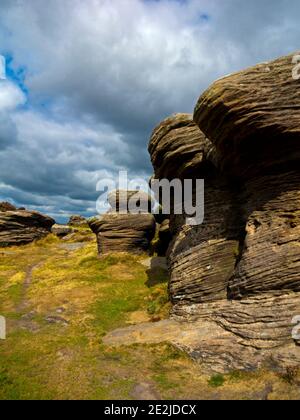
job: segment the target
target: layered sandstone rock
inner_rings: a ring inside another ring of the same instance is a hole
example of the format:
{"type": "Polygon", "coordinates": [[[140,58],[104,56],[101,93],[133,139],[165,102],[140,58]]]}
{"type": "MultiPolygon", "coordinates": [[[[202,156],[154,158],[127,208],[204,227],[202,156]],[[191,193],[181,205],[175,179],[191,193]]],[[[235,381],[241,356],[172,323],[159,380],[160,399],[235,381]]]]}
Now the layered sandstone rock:
{"type": "Polygon", "coordinates": [[[192,178],[205,180],[205,213],[204,224],[197,226],[189,226],[186,222],[188,215],[184,213],[180,215],[171,214],[169,226],[173,239],[168,251],[168,257],[171,277],[170,282],[170,293],[173,304],[188,304],[212,301],[227,297],[228,284],[234,272],[239,245],[239,229],[238,216],[232,190],[224,177],[220,175],[213,163],[214,151],[212,144],[203,134],[192,120],[192,115],[179,114],[171,117],[162,122],[154,131],[150,140],[149,149],[156,179],[192,178]]]}
{"type": "Polygon", "coordinates": [[[177,305],[174,309],[174,316],[180,319],[210,319],[231,334],[221,348],[213,347],[212,336],[195,351],[200,359],[217,358],[222,354],[230,361],[235,357],[241,367],[257,366],[269,358],[287,366],[300,364],[300,352],[292,333],[292,319],[300,313],[300,212],[300,174],[299,170],[300,156],[299,138],[300,124],[300,94],[299,85],[292,77],[292,57],[288,56],[270,63],[264,63],[245,71],[218,80],[201,96],[196,107],[194,118],[200,128],[215,146],[215,162],[236,186],[236,199],[239,204],[242,226],[237,263],[228,284],[228,298],[204,305],[177,305]]]}
{"type": "Polygon", "coordinates": [[[155,230],[156,226],[154,217],[150,214],[124,214],[110,213],[101,217],[92,219],[90,222],[90,227],[97,236],[98,249],[99,255],[114,253],[126,252],[139,254],[149,250],[150,244],[155,234],[155,230]]]}
{"type": "Polygon", "coordinates": [[[293,79],[292,72],[295,65],[292,64],[293,54],[270,62],[261,64],[241,72],[226,77],[217,81],[200,97],[196,106],[194,118],[201,129],[215,145],[221,165],[240,178],[244,175],[247,179],[249,172],[259,174],[260,170],[274,172],[274,167],[279,165],[297,168],[300,156],[299,144],[300,126],[300,110],[299,105],[300,95],[299,82],[293,79]]]}
{"type": "Polygon", "coordinates": [[[108,201],[111,207],[111,212],[123,213],[127,213],[129,212],[138,214],[139,213],[151,213],[152,205],[152,197],[148,194],[146,192],[134,190],[134,191],[119,190],[115,190],[108,194],[108,201]]]}
{"type": "Polygon", "coordinates": [[[146,211],[151,203],[151,198],[145,193],[138,191],[123,191],[118,190],[112,192],[109,196],[109,202],[113,209],[103,216],[94,218],[89,221],[89,225],[92,230],[97,236],[98,249],[99,255],[111,253],[129,252],[139,254],[149,250],[151,241],[154,237],[156,229],[156,224],[154,216],[146,211]],[[128,212],[131,206],[130,203],[137,206],[137,214],[132,214],[128,212]]]}
{"type": "Polygon", "coordinates": [[[239,175],[241,187],[241,212],[243,216],[244,237],[240,247],[239,263],[229,285],[230,297],[239,298],[255,294],[280,290],[293,291],[300,291],[300,173],[299,169],[300,157],[300,95],[299,84],[292,77],[292,55],[269,63],[261,64],[253,68],[217,81],[199,99],[195,112],[195,120],[215,145],[220,165],[233,176],[239,175]]]}
{"type": "Polygon", "coordinates": [[[209,154],[212,148],[212,145],[199,130],[199,129],[193,121],[192,115],[188,114],[176,114],[161,122],[155,129],[152,134],[148,148],[155,173],[154,175],[155,179],[161,179],[165,178],[170,179],[179,178],[183,178],[190,174],[194,174],[204,164],[205,156],[209,154]]]}
{"type": "Polygon", "coordinates": [[[219,79],[201,96],[195,109],[194,120],[201,132],[186,115],[174,116],[164,122],[154,131],[149,148],[156,177],[169,179],[190,177],[194,179],[201,177],[205,178],[205,219],[201,227],[186,226],[186,214],[181,217],[171,212],[169,225],[174,239],[169,247],[170,291],[173,304],[172,318],[185,328],[192,321],[195,327],[190,336],[186,332],[177,344],[202,363],[208,371],[226,372],[235,369],[253,369],[268,363],[274,367],[300,366],[299,336],[293,322],[300,313],[300,161],[300,84],[292,78],[292,55],[219,79]]]}
{"type": "Polygon", "coordinates": [[[69,220],[68,225],[72,227],[88,227],[88,223],[86,218],[80,215],[72,215],[69,220]]]}
{"type": "Polygon", "coordinates": [[[0,212],[0,246],[4,247],[7,246],[21,245],[29,243],[42,238],[51,232],[51,227],[56,223],[53,219],[37,212],[21,210],[19,211],[10,211],[0,212]]]}

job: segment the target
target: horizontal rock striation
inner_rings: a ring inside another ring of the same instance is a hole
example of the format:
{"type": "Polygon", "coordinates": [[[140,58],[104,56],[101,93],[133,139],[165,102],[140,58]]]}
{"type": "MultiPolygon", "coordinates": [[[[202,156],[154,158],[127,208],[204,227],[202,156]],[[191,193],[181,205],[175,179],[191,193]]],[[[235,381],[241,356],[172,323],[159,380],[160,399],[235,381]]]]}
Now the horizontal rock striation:
{"type": "Polygon", "coordinates": [[[111,206],[111,212],[116,213],[123,213],[125,214],[129,212],[137,214],[142,213],[151,213],[152,207],[152,197],[145,192],[136,190],[134,191],[116,190],[109,193],[108,198],[109,205],[111,206]]]}
{"type": "Polygon", "coordinates": [[[297,169],[300,156],[299,144],[300,126],[300,95],[299,82],[293,79],[292,72],[295,65],[292,64],[293,54],[267,63],[263,63],[241,72],[226,77],[215,82],[199,99],[195,109],[194,119],[204,133],[215,145],[220,164],[239,177],[248,176],[249,172],[256,173],[263,171],[273,172],[275,167],[281,166],[290,168],[294,165],[297,169]]]}
{"type": "Polygon", "coordinates": [[[192,122],[190,116],[183,114],[173,116],[162,122],[154,131],[150,141],[149,149],[156,179],[192,178],[205,180],[205,215],[203,225],[190,227],[186,222],[186,214],[178,216],[171,207],[170,230],[173,238],[168,253],[170,276],[170,294],[173,305],[172,318],[178,322],[194,322],[200,333],[194,332],[190,343],[184,338],[180,345],[205,366],[223,372],[232,369],[253,369],[267,362],[288,367],[300,364],[299,339],[295,336],[293,322],[300,313],[300,170],[300,84],[292,76],[292,55],[225,77],[217,81],[199,98],[192,122]]]}
{"type": "Polygon", "coordinates": [[[56,223],[53,219],[37,212],[21,210],[19,211],[10,211],[0,212],[0,246],[2,247],[20,245],[24,245],[46,236],[51,232],[51,227],[56,223]]]}
{"type": "MultiPolygon", "coordinates": [[[[300,352],[292,337],[292,319],[300,313],[300,229],[299,220],[300,198],[300,142],[300,96],[299,83],[292,78],[292,55],[268,63],[264,63],[242,72],[228,76],[215,82],[200,98],[195,109],[194,120],[215,146],[215,164],[236,186],[236,195],[242,227],[236,266],[228,284],[227,299],[205,305],[187,305],[179,303],[173,308],[173,316],[186,319],[211,319],[238,340],[234,347],[228,342],[223,350],[236,354],[239,346],[253,349],[247,356],[256,367],[265,357],[271,357],[284,364],[300,363],[300,352]]],[[[247,366],[246,360],[242,357],[242,365],[247,366]]],[[[202,347],[198,357],[204,355],[202,347]]]]}
{"type": "MultiPolygon", "coordinates": [[[[234,272],[239,246],[239,216],[235,205],[233,193],[225,177],[221,176],[214,164],[214,147],[198,128],[192,120],[191,115],[179,114],[171,117],[162,122],[154,131],[150,140],[149,149],[155,173],[155,178],[159,180],[166,178],[171,180],[179,177],[205,180],[205,195],[204,199],[205,211],[204,224],[197,226],[189,226],[186,221],[188,216],[185,212],[181,215],[173,214],[172,208],[169,226],[173,239],[168,250],[168,258],[171,277],[169,286],[171,299],[173,304],[182,303],[188,304],[226,299],[228,284],[234,272]]],[[[195,188],[193,194],[195,200],[195,188]]]]}
{"type": "Polygon", "coordinates": [[[299,84],[292,77],[292,56],[287,56],[270,63],[261,64],[248,70],[229,76],[214,83],[199,99],[194,118],[201,128],[215,145],[220,165],[233,176],[241,173],[241,194],[242,200],[241,211],[245,228],[245,238],[240,248],[239,263],[229,286],[230,297],[237,299],[264,292],[283,290],[300,291],[300,229],[299,220],[300,198],[300,173],[299,169],[300,157],[299,137],[300,131],[300,95],[299,84]]]}
{"type": "Polygon", "coordinates": [[[154,217],[150,214],[127,214],[109,213],[98,218],[95,218],[90,221],[90,227],[97,237],[98,249],[99,255],[102,255],[110,253],[128,252],[137,254],[145,252],[149,250],[151,242],[155,234],[156,225],[154,217]]]}
{"type": "Polygon", "coordinates": [[[193,120],[192,114],[176,114],[164,120],[164,121],[153,131],[148,148],[155,173],[154,175],[155,179],[161,179],[165,178],[170,179],[179,178],[183,178],[196,172],[204,161],[204,155],[209,153],[212,148],[212,145],[199,130],[193,120]]]}

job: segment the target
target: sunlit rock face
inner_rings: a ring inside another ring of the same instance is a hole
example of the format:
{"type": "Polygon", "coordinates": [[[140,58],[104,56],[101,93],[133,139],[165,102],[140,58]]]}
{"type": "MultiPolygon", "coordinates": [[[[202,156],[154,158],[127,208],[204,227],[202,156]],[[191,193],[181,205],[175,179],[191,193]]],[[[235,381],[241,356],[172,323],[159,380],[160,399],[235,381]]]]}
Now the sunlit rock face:
{"type": "Polygon", "coordinates": [[[149,206],[151,207],[151,198],[145,193],[137,191],[118,191],[111,192],[108,198],[110,204],[112,208],[108,213],[102,216],[94,218],[89,221],[89,225],[92,230],[97,236],[98,249],[99,255],[105,255],[111,253],[117,253],[128,252],[136,254],[144,253],[149,251],[151,242],[155,235],[156,228],[156,224],[154,216],[148,212],[149,206]],[[133,204],[136,208],[136,212],[132,214],[129,211],[133,204]]]}
{"type": "Polygon", "coordinates": [[[235,345],[229,344],[223,347],[223,354],[227,353],[228,359],[239,358],[246,346],[249,354],[240,360],[246,368],[248,362],[257,367],[268,357],[280,365],[296,364],[300,362],[299,347],[295,346],[297,340],[293,334],[292,320],[300,313],[300,177],[299,167],[300,153],[300,86],[292,77],[292,55],[269,63],[261,64],[242,72],[228,76],[215,82],[200,98],[195,109],[194,120],[215,147],[215,163],[220,171],[236,185],[237,200],[242,227],[236,264],[233,274],[228,283],[227,298],[211,305],[177,306],[174,311],[175,316],[192,319],[205,318],[212,320],[239,339],[235,345]]]}
{"type": "Polygon", "coordinates": [[[0,211],[0,247],[4,247],[22,245],[29,243],[47,236],[51,231],[52,226],[56,223],[53,219],[37,212],[22,210],[10,210],[8,211],[0,211]]]}
{"type": "Polygon", "coordinates": [[[201,330],[201,322],[206,326],[205,335],[199,329],[199,339],[186,340],[186,350],[210,370],[227,371],[234,369],[255,369],[269,361],[275,369],[300,364],[299,338],[295,334],[295,318],[300,315],[300,147],[300,84],[292,76],[292,55],[225,77],[215,82],[199,98],[192,122],[190,117],[182,114],[166,119],[154,131],[149,148],[156,178],[203,178],[205,182],[205,215],[203,224],[197,227],[186,225],[186,214],[179,216],[171,212],[170,227],[173,237],[168,253],[170,273],[170,293],[173,304],[172,317],[180,321],[194,321],[201,330]]]}
{"type": "Polygon", "coordinates": [[[195,110],[195,120],[215,146],[219,165],[234,178],[239,178],[241,193],[241,213],[243,217],[245,239],[241,243],[239,259],[235,274],[230,282],[229,289],[231,298],[240,298],[259,293],[279,290],[300,291],[300,173],[299,169],[300,155],[300,84],[292,78],[292,56],[287,56],[270,63],[265,63],[217,81],[201,96],[195,110]]]}

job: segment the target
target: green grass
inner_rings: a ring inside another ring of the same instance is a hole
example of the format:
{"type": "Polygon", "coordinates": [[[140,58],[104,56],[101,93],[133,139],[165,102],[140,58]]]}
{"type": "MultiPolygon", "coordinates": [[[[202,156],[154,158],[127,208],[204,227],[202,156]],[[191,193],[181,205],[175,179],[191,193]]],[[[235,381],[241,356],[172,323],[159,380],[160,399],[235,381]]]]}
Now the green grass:
{"type": "Polygon", "coordinates": [[[217,374],[211,377],[208,382],[209,386],[216,388],[221,387],[224,385],[225,381],[225,379],[223,375],[217,374]]]}
{"type": "Polygon", "coordinates": [[[99,259],[95,242],[84,242],[84,247],[74,252],[60,247],[65,244],[52,235],[37,243],[17,248],[10,248],[8,253],[1,254],[0,265],[0,314],[6,316],[8,323],[7,341],[0,341],[0,400],[83,399],[131,399],[133,390],[139,383],[149,382],[162,399],[206,399],[218,387],[224,399],[248,398],[249,392],[264,389],[266,381],[274,383],[278,398],[291,397],[300,398],[299,387],[291,384],[275,375],[265,372],[252,375],[234,373],[225,377],[209,377],[203,374],[200,366],[181,351],[168,344],[150,345],[136,345],[113,348],[103,345],[102,338],[107,332],[116,328],[128,326],[137,314],[167,318],[169,307],[166,277],[161,273],[149,272],[140,262],[147,256],[113,255],[99,259]],[[61,316],[68,324],[50,323],[45,319],[50,316],[61,316]],[[30,287],[24,289],[24,280],[29,269],[33,267],[30,287]],[[25,310],[21,314],[18,306],[25,303],[25,310]],[[32,314],[28,320],[23,318],[23,314],[32,314]]]}

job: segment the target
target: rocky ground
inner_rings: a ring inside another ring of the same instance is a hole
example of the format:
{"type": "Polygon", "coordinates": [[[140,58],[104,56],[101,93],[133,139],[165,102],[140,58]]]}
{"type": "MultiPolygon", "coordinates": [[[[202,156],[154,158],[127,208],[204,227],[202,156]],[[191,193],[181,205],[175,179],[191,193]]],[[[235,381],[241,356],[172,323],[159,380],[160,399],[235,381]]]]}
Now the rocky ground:
{"type": "MultiPolygon", "coordinates": [[[[63,240],[51,235],[36,243],[20,247],[7,248],[0,250],[0,313],[8,319],[8,340],[0,342],[0,399],[259,399],[300,399],[300,378],[296,370],[290,369],[280,372],[272,371],[270,366],[255,372],[241,373],[235,371],[225,375],[206,375],[200,364],[195,362],[179,349],[171,344],[173,336],[179,333],[177,322],[168,320],[169,305],[167,294],[167,279],[163,259],[150,259],[143,256],[132,256],[127,254],[111,255],[99,260],[94,237],[81,231],[63,240]],[[135,340],[129,339],[133,333],[135,340]]],[[[180,330],[185,339],[193,339],[196,326],[180,330]]]]}

